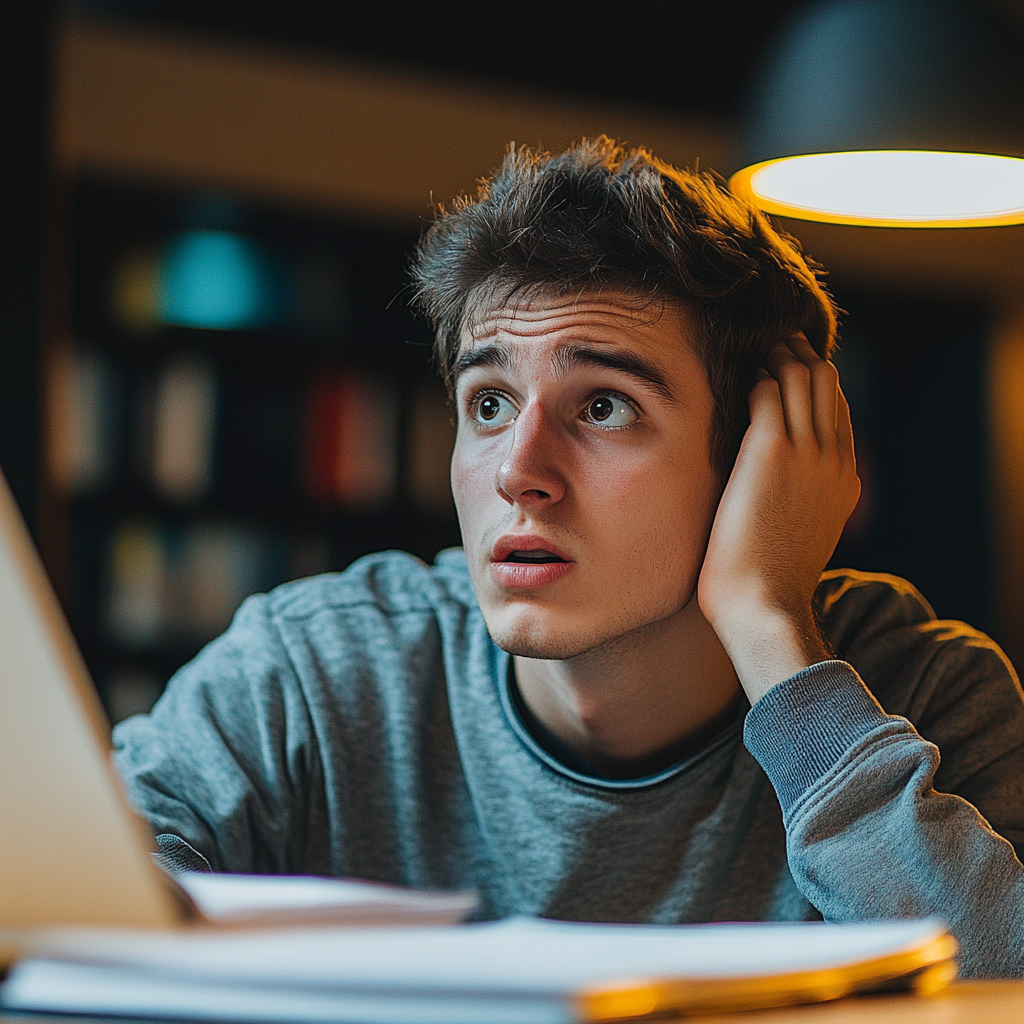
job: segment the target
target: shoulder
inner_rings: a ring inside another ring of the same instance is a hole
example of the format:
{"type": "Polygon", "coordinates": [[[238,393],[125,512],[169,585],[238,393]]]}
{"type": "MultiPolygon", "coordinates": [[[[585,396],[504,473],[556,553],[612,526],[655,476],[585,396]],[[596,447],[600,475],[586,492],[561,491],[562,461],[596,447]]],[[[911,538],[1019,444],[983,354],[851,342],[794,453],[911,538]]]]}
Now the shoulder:
{"type": "Polygon", "coordinates": [[[943,707],[999,703],[1019,714],[1022,690],[1011,665],[997,644],[984,633],[964,622],[938,619],[925,598],[910,582],[897,576],[840,569],[823,573],[815,596],[821,625],[837,656],[853,664],[884,708],[890,713],[905,715],[918,724],[943,707]]]}
{"type": "Polygon", "coordinates": [[[236,679],[249,688],[267,688],[278,696],[288,688],[287,679],[319,680],[324,671],[333,676],[351,678],[394,672],[403,659],[429,660],[429,652],[438,650],[442,635],[457,621],[473,623],[480,618],[461,551],[443,552],[433,567],[405,552],[389,551],[362,557],[342,572],[324,574],[286,583],[265,594],[252,595],[243,602],[225,633],[210,644],[177,675],[206,681],[236,679]]]}
{"type": "Polygon", "coordinates": [[[430,566],[411,554],[399,551],[385,551],[360,558],[342,572],[325,574],[296,581],[277,587],[263,598],[266,614],[283,622],[297,622],[327,612],[353,610],[378,613],[388,616],[429,613],[445,602],[470,607],[476,606],[462,549],[449,549],[440,553],[434,565],[430,566]]]}
{"type": "Polygon", "coordinates": [[[852,643],[864,643],[872,637],[900,628],[917,625],[935,620],[935,613],[921,593],[908,580],[889,574],[863,572],[851,569],[835,569],[823,573],[815,593],[816,608],[821,624],[837,652],[844,651],[852,643]]]}
{"type": "Polygon", "coordinates": [[[406,552],[388,551],[362,557],[342,572],[325,574],[285,584],[264,595],[255,595],[243,604],[222,640],[251,664],[255,652],[261,652],[263,660],[276,666],[283,665],[300,680],[320,680],[322,673],[336,679],[395,679],[410,674],[437,675],[446,639],[479,634],[485,627],[471,587],[464,556],[459,549],[442,552],[432,567],[406,552]]]}

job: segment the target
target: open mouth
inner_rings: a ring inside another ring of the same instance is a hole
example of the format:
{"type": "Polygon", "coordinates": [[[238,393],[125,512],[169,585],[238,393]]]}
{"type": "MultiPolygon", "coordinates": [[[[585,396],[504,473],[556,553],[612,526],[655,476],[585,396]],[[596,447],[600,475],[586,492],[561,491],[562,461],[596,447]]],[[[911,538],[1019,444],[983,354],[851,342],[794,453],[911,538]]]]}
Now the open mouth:
{"type": "Polygon", "coordinates": [[[539,549],[532,550],[512,550],[502,561],[510,563],[544,564],[565,562],[566,560],[545,550],[539,549]]]}
{"type": "Polygon", "coordinates": [[[493,551],[490,572],[493,581],[507,593],[538,591],[557,583],[574,569],[574,563],[568,558],[542,545],[547,539],[538,536],[506,535],[497,542],[493,551]],[[516,543],[524,546],[515,547],[516,543]]]}

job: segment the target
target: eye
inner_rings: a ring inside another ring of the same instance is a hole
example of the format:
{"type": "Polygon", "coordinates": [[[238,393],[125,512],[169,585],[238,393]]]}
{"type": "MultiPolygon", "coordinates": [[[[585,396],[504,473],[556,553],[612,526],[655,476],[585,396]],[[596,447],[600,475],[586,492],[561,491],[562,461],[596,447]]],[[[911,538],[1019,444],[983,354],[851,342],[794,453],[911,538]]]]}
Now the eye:
{"type": "Polygon", "coordinates": [[[472,402],[470,408],[470,414],[477,423],[488,426],[502,426],[512,421],[516,415],[516,408],[509,399],[499,394],[489,393],[479,397],[472,402]]]}
{"type": "Polygon", "coordinates": [[[586,419],[595,424],[605,427],[622,427],[627,426],[636,421],[638,415],[629,403],[615,395],[609,394],[604,394],[594,397],[587,407],[584,414],[586,419]]]}

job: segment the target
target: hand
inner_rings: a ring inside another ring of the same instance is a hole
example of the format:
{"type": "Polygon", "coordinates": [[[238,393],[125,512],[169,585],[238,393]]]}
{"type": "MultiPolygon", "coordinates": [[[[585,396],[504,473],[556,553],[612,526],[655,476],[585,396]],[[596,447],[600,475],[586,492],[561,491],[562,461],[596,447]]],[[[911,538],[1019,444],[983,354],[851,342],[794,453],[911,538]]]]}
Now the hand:
{"type": "Polygon", "coordinates": [[[751,422],[717,511],[697,588],[698,604],[731,659],[752,704],[775,684],[809,665],[829,657],[813,620],[812,599],[818,580],[860,495],[849,410],[833,364],[819,357],[801,333],[776,347],[749,396],[751,422]]]}

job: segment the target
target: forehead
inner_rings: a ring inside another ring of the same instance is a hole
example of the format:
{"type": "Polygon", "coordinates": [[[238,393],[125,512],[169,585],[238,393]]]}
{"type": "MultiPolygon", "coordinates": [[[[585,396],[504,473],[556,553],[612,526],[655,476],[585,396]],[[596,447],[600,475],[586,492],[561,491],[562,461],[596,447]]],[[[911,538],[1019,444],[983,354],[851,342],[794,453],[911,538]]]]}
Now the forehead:
{"type": "Polygon", "coordinates": [[[480,301],[471,305],[460,336],[459,353],[465,353],[485,344],[524,344],[536,339],[545,339],[554,343],[580,341],[630,348],[691,348],[692,316],[681,304],[658,298],[637,297],[623,292],[586,293],[568,296],[540,292],[498,301],[480,301]]]}

